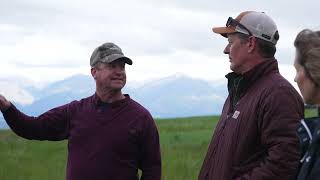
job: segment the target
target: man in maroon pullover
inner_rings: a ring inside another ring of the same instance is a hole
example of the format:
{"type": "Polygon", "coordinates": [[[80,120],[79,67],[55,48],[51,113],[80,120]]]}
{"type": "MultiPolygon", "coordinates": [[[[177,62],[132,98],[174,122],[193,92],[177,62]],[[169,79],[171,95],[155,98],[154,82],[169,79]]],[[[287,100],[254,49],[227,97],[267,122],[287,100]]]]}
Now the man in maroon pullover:
{"type": "Polygon", "coordinates": [[[161,163],[159,137],[155,123],[149,112],[143,107],[121,91],[126,83],[126,79],[125,64],[132,65],[132,60],[122,54],[122,50],[116,45],[112,43],[105,43],[95,49],[90,59],[91,73],[96,83],[96,90],[95,94],[89,97],[60,106],[50,110],[37,117],[31,117],[21,112],[1,94],[0,97],[0,108],[6,121],[12,130],[18,135],[27,139],[42,140],[50,140],[54,141],[68,139],[68,157],[66,179],[69,180],[138,180],[138,169],[142,170],[141,180],[161,180],[161,163]]]}

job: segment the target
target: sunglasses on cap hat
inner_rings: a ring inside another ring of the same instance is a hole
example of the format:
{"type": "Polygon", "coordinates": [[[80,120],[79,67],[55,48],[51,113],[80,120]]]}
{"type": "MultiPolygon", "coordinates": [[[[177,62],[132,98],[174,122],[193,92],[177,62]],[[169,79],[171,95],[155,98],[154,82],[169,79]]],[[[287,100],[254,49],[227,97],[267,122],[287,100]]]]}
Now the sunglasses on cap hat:
{"type": "Polygon", "coordinates": [[[229,17],[226,24],[226,27],[231,27],[229,26],[234,27],[239,26],[241,28],[247,31],[251,37],[253,35],[250,30],[243,25],[239,22],[231,17],[229,17]]]}

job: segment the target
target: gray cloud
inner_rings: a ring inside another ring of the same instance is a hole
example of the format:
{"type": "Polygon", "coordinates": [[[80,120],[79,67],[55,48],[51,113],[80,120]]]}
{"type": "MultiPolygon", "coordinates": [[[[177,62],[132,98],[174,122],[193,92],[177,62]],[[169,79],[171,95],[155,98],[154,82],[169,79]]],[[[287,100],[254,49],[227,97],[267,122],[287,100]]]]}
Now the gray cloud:
{"type": "Polygon", "coordinates": [[[127,3],[131,1],[120,1],[117,3],[109,3],[102,1],[96,4],[86,4],[80,1],[74,7],[73,4],[65,4],[63,7],[59,1],[55,4],[49,3],[45,1],[29,1],[25,2],[16,0],[9,3],[1,3],[0,19],[2,23],[16,26],[21,31],[14,33],[10,33],[14,40],[8,38],[7,43],[12,42],[19,41],[19,37],[24,37],[29,35],[40,34],[61,36],[65,36],[84,45],[92,49],[99,44],[105,41],[116,41],[128,48],[133,55],[146,54],[158,55],[171,53],[179,49],[202,51],[209,48],[204,45],[210,43],[211,30],[211,22],[205,25],[201,19],[196,18],[205,18],[209,19],[212,14],[208,14],[204,17],[197,17],[197,13],[193,13],[193,9],[178,9],[174,6],[169,6],[169,4],[159,4],[159,2],[151,2],[145,1],[144,6],[130,6],[136,2],[127,3]],[[183,17],[178,14],[171,13],[180,10],[184,10],[187,16],[183,17]],[[103,8],[107,6],[111,8],[103,8]]]}
{"type": "MultiPolygon", "coordinates": [[[[251,10],[264,11],[276,20],[280,33],[280,41],[278,46],[277,57],[280,63],[291,64],[294,51],[292,44],[293,39],[298,31],[304,28],[314,28],[319,27],[317,22],[320,16],[316,13],[320,4],[317,0],[308,1],[286,0],[278,1],[274,0],[264,1],[244,1],[226,0],[222,1],[214,0],[191,1],[175,0],[119,0],[115,1],[105,0],[93,0],[89,1],[83,0],[71,1],[57,0],[53,1],[33,0],[13,0],[6,2],[0,1],[0,51],[5,51],[9,49],[12,54],[0,55],[1,59],[7,60],[6,64],[15,64],[15,67],[21,66],[30,67],[50,67],[57,68],[68,67],[73,68],[86,65],[92,51],[99,45],[107,41],[114,42],[121,46],[126,55],[134,57],[159,57],[152,61],[160,61],[177,52],[191,52],[205,57],[220,58],[228,58],[222,53],[226,43],[225,39],[211,31],[212,26],[223,26],[228,16],[234,17],[244,10],[251,10]],[[31,56],[38,51],[30,52],[28,57],[18,51],[33,43],[40,43],[45,48],[54,48],[48,52],[48,62],[45,56],[31,56]],[[47,45],[56,39],[53,46],[47,45]],[[52,58],[59,58],[54,63],[52,58]],[[62,55],[55,56],[58,52],[62,55]]],[[[187,56],[182,59],[171,59],[177,61],[174,65],[184,62],[191,62],[187,56]]]]}

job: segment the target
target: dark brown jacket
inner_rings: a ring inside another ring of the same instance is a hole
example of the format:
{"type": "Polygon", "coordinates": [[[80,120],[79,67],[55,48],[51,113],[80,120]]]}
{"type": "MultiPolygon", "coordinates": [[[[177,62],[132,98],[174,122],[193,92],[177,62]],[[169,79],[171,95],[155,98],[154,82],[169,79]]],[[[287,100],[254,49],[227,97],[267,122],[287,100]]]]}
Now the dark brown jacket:
{"type": "Polygon", "coordinates": [[[242,76],[232,73],[227,74],[228,82],[229,95],[224,105],[221,117],[217,125],[201,170],[199,176],[199,180],[280,180],[290,180],[295,179],[299,162],[299,140],[296,131],[300,121],[303,117],[303,103],[301,97],[288,81],[281,76],[278,69],[277,60],[273,59],[266,59],[260,64],[242,76]]]}

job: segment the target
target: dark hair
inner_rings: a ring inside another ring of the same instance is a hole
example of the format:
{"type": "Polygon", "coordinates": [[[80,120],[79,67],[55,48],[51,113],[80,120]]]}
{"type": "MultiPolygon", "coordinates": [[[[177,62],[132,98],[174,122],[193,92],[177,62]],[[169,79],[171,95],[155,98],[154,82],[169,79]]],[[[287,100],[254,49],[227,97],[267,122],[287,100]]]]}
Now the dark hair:
{"type": "MultiPolygon", "coordinates": [[[[262,57],[266,58],[270,58],[274,57],[274,56],[276,52],[276,46],[272,43],[261,39],[256,37],[258,49],[259,49],[259,53],[260,53],[262,57]]],[[[241,33],[236,33],[238,36],[242,44],[248,41],[249,35],[241,33]]]]}
{"type": "Polygon", "coordinates": [[[298,33],[298,34],[294,42],[294,46],[296,47],[297,52],[296,57],[297,55],[297,62],[305,68],[305,71],[310,78],[315,84],[319,86],[320,84],[320,31],[314,31],[307,29],[305,29],[298,33]]]}

